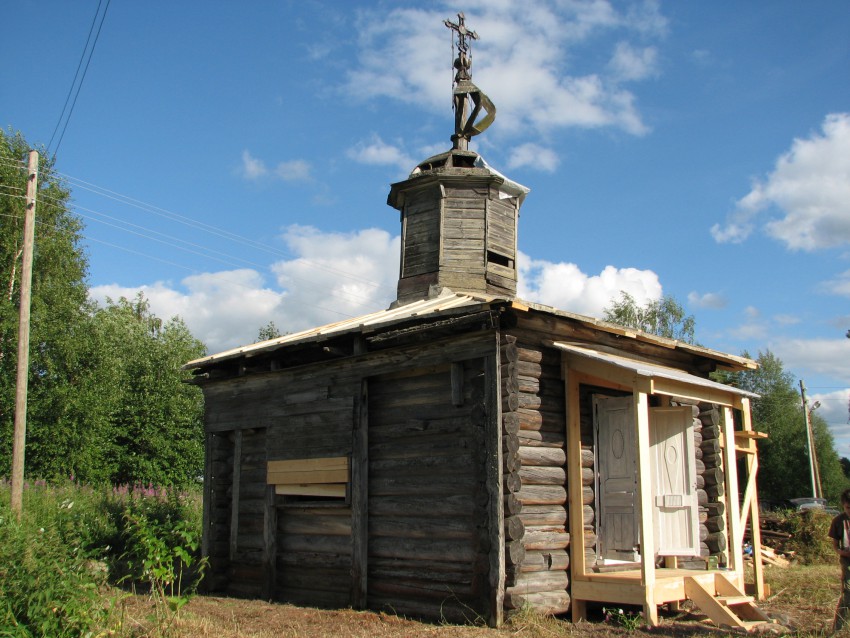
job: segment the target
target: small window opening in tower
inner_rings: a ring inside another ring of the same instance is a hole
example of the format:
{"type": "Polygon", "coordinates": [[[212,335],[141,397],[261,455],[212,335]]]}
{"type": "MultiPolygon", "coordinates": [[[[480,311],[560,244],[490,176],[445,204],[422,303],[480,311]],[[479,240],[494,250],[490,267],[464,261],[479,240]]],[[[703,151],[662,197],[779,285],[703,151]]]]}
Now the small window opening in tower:
{"type": "Polygon", "coordinates": [[[514,260],[507,257],[498,253],[488,250],[487,253],[487,262],[492,263],[508,268],[514,268],[514,260]]]}

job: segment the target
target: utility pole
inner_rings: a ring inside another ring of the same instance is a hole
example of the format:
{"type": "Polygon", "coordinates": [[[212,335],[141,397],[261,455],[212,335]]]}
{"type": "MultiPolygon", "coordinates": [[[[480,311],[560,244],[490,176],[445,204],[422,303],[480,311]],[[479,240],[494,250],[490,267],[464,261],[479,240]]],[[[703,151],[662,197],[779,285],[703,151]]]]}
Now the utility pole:
{"type": "Polygon", "coordinates": [[[29,158],[21,276],[16,395],[12,465],[11,488],[11,506],[13,513],[18,520],[21,518],[25,452],[29,355],[31,290],[35,216],[39,154],[35,151],[30,151],[29,158]]]}
{"type": "Polygon", "coordinates": [[[811,421],[811,416],[808,404],[808,399],[806,393],[806,389],[803,379],[799,382],[802,400],[802,406],[804,417],[811,477],[813,496],[816,498],[822,497],[822,492],[820,482],[819,471],[813,431],[811,421]]]}

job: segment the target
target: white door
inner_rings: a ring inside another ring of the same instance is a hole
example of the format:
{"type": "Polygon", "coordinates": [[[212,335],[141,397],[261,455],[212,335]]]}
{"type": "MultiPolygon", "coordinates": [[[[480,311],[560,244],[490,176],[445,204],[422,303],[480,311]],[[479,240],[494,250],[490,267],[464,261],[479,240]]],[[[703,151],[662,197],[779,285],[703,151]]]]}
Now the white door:
{"type": "Polygon", "coordinates": [[[635,504],[636,496],[636,467],[635,426],[633,400],[631,396],[614,398],[594,397],[594,416],[596,423],[599,482],[597,494],[599,523],[597,552],[600,559],[608,559],[634,561],[638,559],[639,529],[635,504]]]}
{"type": "Polygon", "coordinates": [[[652,465],[653,524],[659,556],[693,556],[699,554],[698,500],[697,502],[693,432],[693,420],[691,407],[650,408],[650,438],[652,465]]]}

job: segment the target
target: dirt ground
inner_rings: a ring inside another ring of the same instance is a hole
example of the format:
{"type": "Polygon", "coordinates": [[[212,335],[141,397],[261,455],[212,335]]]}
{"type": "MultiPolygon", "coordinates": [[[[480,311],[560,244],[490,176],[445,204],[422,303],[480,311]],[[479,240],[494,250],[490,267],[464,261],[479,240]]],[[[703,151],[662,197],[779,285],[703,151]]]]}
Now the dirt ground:
{"type": "MultiPolygon", "coordinates": [[[[662,614],[661,626],[650,629],[625,627],[613,620],[606,621],[600,609],[590,621],[574,624],[567,619],[542,617],[532,614],[520,614],[500,629],[419,622],[390,614],[347,610],[321,610],[253,600],[243,600],[211,596],[197,596],[183,609],[168,633],[183,638],[209,637],[222,638],[346,637],[357,638],[457,637],[464,638],[541,637],[602,638],[627,634],[681,637],[685,636],[728,633],[713,626],[694,609],[662,614]]],[[[765,630],[770,634],[784,633],[796,636],[829,636],[834,607],[838,594],[838,567],[820,566],[784,570],[767,575],[773,594],[760,606],[780,623],[765,630]]],[[[125,601],[125,626],[136,636],[158,635],[149,617],[151,612],[150,601],[139,595],[125,601]]]]}

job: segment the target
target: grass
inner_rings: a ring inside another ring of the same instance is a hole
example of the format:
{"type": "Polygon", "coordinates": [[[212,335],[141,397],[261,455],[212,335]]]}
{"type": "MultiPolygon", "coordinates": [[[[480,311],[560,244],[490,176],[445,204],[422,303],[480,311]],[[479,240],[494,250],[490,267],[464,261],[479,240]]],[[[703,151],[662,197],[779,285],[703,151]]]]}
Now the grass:
{"type": "MultiPolygon", "coordinates": [[[[201,503],[199,493],[164,492],[150,487],[94,488],[67,481],[59,484],[31,483],[24,492],[24,520],[19,527],[9,517],[8,484],[0,483],[0,604],[0,636],[113,636],[120,638],[169,635],[184,638],[216,637],[237,638],[348,636],[355,638],[445,637],[476,638],[609,638],[628,635],[685,637],[721,633],[687,611],[663,614],[662,626],[648,630],[637,622],[619,623],[615,613],[606,623],[600,606],[591,613],[592,622],[575,623],[525,610],[513,616],[502,629],[422,623],[387,614],[346,610],[325,610],[197,595],[184,605],[179,617],[170,617],[166,624],[157,615],[156,601],[147,593],[133,594],[114,586],[118,579],[127,575],[132,560],[126,559],[134,534],[127,527],[127,512],[142,513],[155,529],[200,530],[201,503]]],[[[789,626],[792,637],[807,638],[828,636],[839,587],[839,565],[831,563],[796,565],[788,569],[767,566],[766,577],[773,593],[761,606],[789,626]]],[[[792,522],[815,544],[821,521],[792,522]]],[[[804,555],[812,562],[823,554],[817,547],[804,555]]]]}

